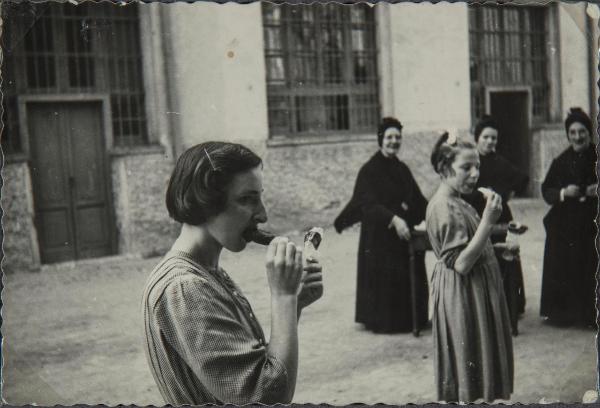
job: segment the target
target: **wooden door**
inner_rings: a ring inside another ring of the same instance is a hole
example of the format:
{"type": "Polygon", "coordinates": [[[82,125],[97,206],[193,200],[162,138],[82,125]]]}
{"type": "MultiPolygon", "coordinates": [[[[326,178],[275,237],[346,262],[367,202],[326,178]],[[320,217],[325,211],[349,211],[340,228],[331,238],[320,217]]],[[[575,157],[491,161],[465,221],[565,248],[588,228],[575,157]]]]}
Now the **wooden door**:
{"type": "MultiPolygon", "coordinates": [[[[529,105],[529,94],[525,91],[500,91],[490,93],[490,113],[498,125],[498,139],[497,152],[509,160],[523,172],[529,175],[530,151],[529,105]]],[[[528,194],[528,187],[520,194],[528,194]]]]}
{"type": "Polygon", "coordinates": [[[26,104],[31,152],[31,166],[36,222],[42,263],[48,263],[107,255],[112,253],[112,221],[110,217],[102,117],[102,106],[100,102],[33,102],[26,104]]]}

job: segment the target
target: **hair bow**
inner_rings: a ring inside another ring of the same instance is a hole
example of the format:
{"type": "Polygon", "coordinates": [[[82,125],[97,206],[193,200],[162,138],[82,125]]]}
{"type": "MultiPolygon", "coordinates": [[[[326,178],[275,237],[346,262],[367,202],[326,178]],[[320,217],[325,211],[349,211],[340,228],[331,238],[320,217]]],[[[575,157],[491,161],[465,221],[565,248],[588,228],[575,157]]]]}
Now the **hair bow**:
{"type": "Polygon", "coordinates": [[[455,130],[449,130],[448,133],[448,138],[446,142],[447,143],[450,145],[456,145],[458,140],[457,135],[457,131],[455,130]]]}

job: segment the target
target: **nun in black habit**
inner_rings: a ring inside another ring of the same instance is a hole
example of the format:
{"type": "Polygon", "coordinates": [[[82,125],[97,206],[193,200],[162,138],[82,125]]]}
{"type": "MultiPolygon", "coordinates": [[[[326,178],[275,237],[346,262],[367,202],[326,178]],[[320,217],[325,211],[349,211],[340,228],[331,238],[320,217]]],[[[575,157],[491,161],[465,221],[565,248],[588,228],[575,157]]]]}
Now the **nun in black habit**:
{"type": "Polygon", "coordinates": [[[498,126],[491,116],[485,115],[476,125],[474,129],[474,137],[480,160],[480,175],[477,183],[477,187],[485,187],[491,189],[502,197],[503,210],[501,215],[497,222],[500,224],[505,224],[513,220],[513,215],[510,208],[507,204],[510,199],[516,194],[524,190],[528,183],[529,177],[520,169],[515,166],[506,158],[496,152],[496,148],[499,140],[498,126]]]}
{"type": "MultiPolygon", "coordinates": [[[[502,197],[502,212],[497,222],[497,229],[491,238],[493,243],[505,242],[508,223],[513,220],[513,215],[508,202],[514,195],[524,190],[528,183],[529,179],[528,175],[514,165],[507,159],[495,151],[499,139],[498,126],[491,116],[485,115],[476,125],[474,129],[474,137],[480,160],[480,175],[476,187],[483,187],[491,189],[502,197]]],[[[513,335],[518,333],[517,325],[518,315],[524,313],[525,304],[526,302],[522,267],[520,259],[516,257],[511,260],[507,260],[498,255],[498,260],[502,273],[506,297],[509,306],[513,335]]],[[[473,194],[463,197],[468,203],[472,205],[481,217],[485,206],[486,200],[480,192],[476,190],[473,194]]]]}
{"type": "Polygon", "coordinates": [[[588,115],[579,108],[571,108],[565,122],[565,128],[570,146],[556,158],[552,162],[542,186],[543,199],[552,206],[543,220],[546,232],[540,314],[551,322],[562,324],[593,325],[596,321],[595,294],[598,259],[595,243],[597,229],[595,223],[598,205],[596,167],[596,146],[591,141],[592,123],[588,115]]]}
{"type": "MultiPolygon", "coordinates": [[[[361,222],[357,269],[356,322],[364,324],[366,329],[379,333],[410,332],[412,327],[408,242],[412,228],[424,220],[427,203],[408,167],[397,158],[402,138],[402,125],[396,118],[384,118],[378,128],[378,142],[380,149],[361,168],[358,174],[352,198],[335,220],[334,225],[338,233],[356,223],[361,222]]],[[[423,252],[415,255],[418,299],[418,318],[421,325],[426,324],[428,317],[428,291],[423,252]]]]}

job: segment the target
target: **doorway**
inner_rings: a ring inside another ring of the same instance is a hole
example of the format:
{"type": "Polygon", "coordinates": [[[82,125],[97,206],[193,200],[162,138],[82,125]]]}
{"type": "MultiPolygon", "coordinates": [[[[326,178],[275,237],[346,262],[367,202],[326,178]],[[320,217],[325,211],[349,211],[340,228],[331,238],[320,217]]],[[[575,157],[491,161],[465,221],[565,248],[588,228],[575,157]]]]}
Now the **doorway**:
{"type": "MultiPolygon", "coordinates": [[[[525,90],[521,91],[495,90],[489,92],[489,112],[496,122],[499,128],[498,131],[499,135],[498,139],[497,152],[526,174],[530,175],[530,145],[529,92],[525,90]]],[[[526,196],[530,194],[530,184],[517,196],[526,196]]]]}
{"type": "Polygon", "coordinates": [[[113,235],[114,227],[109,200],[108,177],[105,149],[102,101],[88,102],[30,102],[26,103],[27,121],[31,158],[31,171],[36,226],[42,263],[49,263],[110,255],[113,251],[113,235]]]}

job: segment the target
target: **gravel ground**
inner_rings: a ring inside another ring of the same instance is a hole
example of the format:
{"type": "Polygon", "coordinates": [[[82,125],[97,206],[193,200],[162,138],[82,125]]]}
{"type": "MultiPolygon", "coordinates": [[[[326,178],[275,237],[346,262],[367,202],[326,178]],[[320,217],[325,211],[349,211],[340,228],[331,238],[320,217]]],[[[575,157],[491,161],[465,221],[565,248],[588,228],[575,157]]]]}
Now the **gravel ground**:
{"type": "MultiPolygon", "coordinates": [[[[47,266],[37,273],[18,273],[5,276],[3,297],[4,339],[3,398],[9,404],[69,405],[77,403],[114,405],[118,404],[157,405],[163,404],[147,366],[142,348],[140,306],[141,291],[147,275],[158,260],[127,257],[115,257],[47,266]]],[[[303,312],[300,327],[300,367],[295,402],[324,402],[337,405],[360,402],[400,404],[409,402],[424,403],[434,401],[432,347],[431,331],[427,330],[417,339],[410,334],[374,335],[354,323],[354,306],[358,228],[338,235],[328,227],[321,252],[325,275],[325,294],[323,299],[303,312]]],[[[516,217],[531,227],[522,243],[522,256],[526,283],[527,305],[525,314],[519,323],[520,335],[514,339],[515,359],[515,390],[511,402],[533,403],[558,401],[579,402],[586,391],[594,388],[596,379],[595,333],[591,330],[548,326],[538,317],[544,235],[541,219],[547,208],[541,201],[519,200],[512,205],[516,217]]],[[[242,255],[223,253],[222,264],[245,291],[268,335],[269,327],[269,296],[263,264],[264,249],[252,244],[242,255]]],[[[427,261],[429,271],[435,258],[428,252],[427,261]]],[[[291,234],[295,242],[301,241],[299,234],[291,234]]]]}

